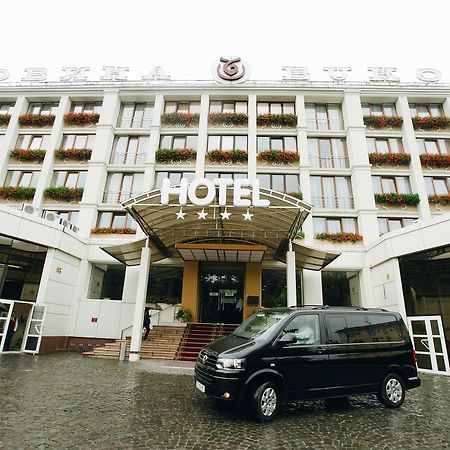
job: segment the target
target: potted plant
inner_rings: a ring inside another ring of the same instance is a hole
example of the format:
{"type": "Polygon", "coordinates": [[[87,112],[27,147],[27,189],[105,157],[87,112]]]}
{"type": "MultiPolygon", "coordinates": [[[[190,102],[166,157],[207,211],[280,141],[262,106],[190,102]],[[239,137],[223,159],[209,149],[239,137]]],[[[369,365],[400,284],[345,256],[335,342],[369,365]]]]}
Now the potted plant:
{"type": "Polygon", "coordinates": [[[166,113],[162,114],[161,118],[161,122],[166,125],[171,126],[176,126],[180,127],[191,126],[195,124],[198,124],[199,120],[199,114],[184,113],[180,113],[174,112],[176,113],[166,113]]]}
{"type": "Polygon", "coordinates": [[[91,234],[127,234],[129,235],[136,234],[136,229],[128,228],[127,227],[123,228],[102,227],[97,227],[92,229],[91,230],[91,234]]]}
{"type": "Polygon", "coordinates": [[[83,113],[85,112],[75,113],[71,112],[64,115],[64,123],[71,125],[84,125],[88,124],[92,125],[97,123],[99,119],[99,114],[95,113],[83,113]]]}
{"type": "Polygon", "coordinates": [[[92,149],[65,149],[62,148],[55,150],[55,157],[62,160],[69,160],[86,161],[90,159],[92,153],[92,149]]]}
{"type": "Polygon", "coordinates": [[[46,196],[54,200],[65,201],[69,202],[76,201],[80,201],[82,197],[84,190],[83,188],[71,188],[60,186],[62,187],[48,187],[45,191],[46,196]]]}
{"type": "Polygon", "coordinates": [[[35,189],[36,188],[7,186],[2,186],[4,187],[0,187],[0,198],[6,199],[19,200],[29,200],[33,199],[35,193],[35,189]]]}
{"type": "Polygon", "coordinates": [[[209,121],[214,125],[219,125],[230,126],[235,125],[242,126],[248,123],[248,115],[244,113],[210,113],[209,116],[209,121]]]}
{"type": "Polygon", "coordinates": [[[390,116],[380,115],[382,116],[374,115],[369,115],[363,117],[364,124],[372,128],[378,128],[393,127],[398,128],[402,126],[403,120],[400,116],[390,116]]]}
{"type": "Polygon", "coordinates": [[[195,149],[187,148],[183,148],[179,149],[160,149],[156,151],[156,162],[167,162],[171,161],[176,162],[186,161],[191,159],[195,157],[196,153],[195,149]]]}
{"type": "Polygon", "coordinates": [[[191,321],[192,320],[192,316],[190,312],[182,307],[180,307],[175,315],[175,319],[181,322],[186,323],[191,321]]]}
{"type": "Polygon", "coordinates": [[[259,160],[270,162],[277,164],[281,164],[285,163],[290,164],[294,162],[299,160],[299,154],[294,151],[272,150],[267,150],[258,153],[257,158],[259,160]]]}
{"type": "Polygon", "coordinates": [[[412,118],[412,122],[415,129],[429,129],[438,130],[442,128],[446,128],[450,126],[450,118],[444,116],[432,117],[421,117],[417,116],[412,118]]]}
{"type": "Polygon", "coordinates": [[[369,153],[369,162],[376,165],[394,164],[399,165],[404,165],[406,166],[410,164],[411,158],[410,154],[402,153],[369,153]]]}
{"type": "Polygon", "coordinates": [[[443,168],[447,168],[450,167],[450,155],[436,154],[422,154],[420,155],[421,165],[423,166],[443,168]]]}
{"type": "Polygon", "coordinates": [[[238,163],[243,162],[248,160],[248,153],[244,150],[236,150],[238,149],[230,150],[222,150],[219,149],[215,150],[208,151],[206,156],[212,161],[216,162],[229,163],[238,163]]]}
{"type": "Polygon", "coordinates": [[[390,193],[385,193],[383,194],[375,194],[375,199],[376,203],[379,203],[385,205],[409,205],[416,206],[420,201],[419,194],[412,194],[390,193]]]}
{"type": "Polygon", "coordinates": [[[261,114],[257,116],[257,125],[264,127],[271,126],[277,128],[286,127],[291,128],[297,126],[297,116],[294,114],[261,114]]]}
{"type": "Polygon", "coordinates": [[[354,233],[345,232],[327,233],[324,232],[316,234],[316,239],[324,240],[328,240],[334,243],[350,242],[354,243],[358,241],[362,241],[363,237],[360,234],[354,233]]]}
{"type": "Polygon", "coordinates": [[[29,162],[41,162],[44,160],[45,156],[45,150],[38,150],[18,149],[14,149],[10,151],[10,156],[20,161],[29,162]]]}
{"type": "Polygon", "coordinates": [[[55,119],[55,115],[48,115],[30,114],[27,114],[19,116],[19,122],[21,125],[33,127],[44,127],[53,125],[55,119]]]}

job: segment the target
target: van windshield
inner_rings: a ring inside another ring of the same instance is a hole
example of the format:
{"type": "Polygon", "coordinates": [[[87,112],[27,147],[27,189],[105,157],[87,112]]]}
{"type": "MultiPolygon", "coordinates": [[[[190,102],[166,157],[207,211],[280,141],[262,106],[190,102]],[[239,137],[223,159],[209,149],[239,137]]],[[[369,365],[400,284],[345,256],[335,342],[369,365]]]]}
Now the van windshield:
{"type": "Polygon", "coordinates": [[[251,339],[259,339],[263,338],[267,331],[271,329],[274,325],[289,314],[289,312],[275,311],[259,311],[251,316],[235,329],[236,330],[232,333],[234,336],[251,339]]]}

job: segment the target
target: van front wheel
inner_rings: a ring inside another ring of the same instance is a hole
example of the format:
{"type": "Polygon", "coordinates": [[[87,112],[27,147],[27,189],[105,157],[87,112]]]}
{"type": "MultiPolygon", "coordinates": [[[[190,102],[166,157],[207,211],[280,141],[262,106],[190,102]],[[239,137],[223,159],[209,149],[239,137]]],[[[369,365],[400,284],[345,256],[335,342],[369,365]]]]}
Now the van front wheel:
{"type": "Polygon", "coordinates": [[[273,419],[277,414],[279,407],[279,391],[277,386],[271,382],[264,382],[256,386],[252,395],[252,403],[253,409],[258,419],[262,422],[267,422],[273,419]]]}
{"type": "Polygon", "coordinates": [[[381,383],[380,390],[377,396],[380,402],[389,408],[395,408],[399,407],[403,404],[405,397],[405,387],[402,379],[398,375],[390,373],[386,376],[381,383]]]}

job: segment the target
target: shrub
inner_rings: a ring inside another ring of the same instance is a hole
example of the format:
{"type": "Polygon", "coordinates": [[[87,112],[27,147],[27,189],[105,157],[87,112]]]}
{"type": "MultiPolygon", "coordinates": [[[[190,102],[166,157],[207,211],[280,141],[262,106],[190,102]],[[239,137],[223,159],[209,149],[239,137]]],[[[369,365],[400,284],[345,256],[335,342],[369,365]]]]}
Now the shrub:
{"type": "Polygon", "coordinates": [[[7,114],[1,114],[0,117],[0,126],[3,126],[8,124],[10,120],[11,116],[7,114]]]}
{"type": "Polygon", "coordinates": [[[375,199],[376,203],[394,205],[417,205],[420,201],[419,194],[409,194],[387,193],[384,194],[375,194],[375,199]]]}
{"type": "Polygon", "coordinates": [[[156,151],[156,162],[180,161],[185,161],[195,157],[196,151],[192,149],[188,148],[181,149],[160,149],[156,151]]]}
{"type": "Polygon", "coordinates": [[[136,234],[136,230],[131,228],[122,228],[102,227],[99,227],[91,229],[91,234],[136,234]]]}
{"type": "Polygon", "coordinates": [[[316,238],[322,240],[328,240],[330,241],[339,243],[344,242],[350,242],[354,243],[358,241],[361,241],[363,238],[360,234],[344,232],[339,232],[335,233],[320,233],[316,234],[316,238]]]}
{"type": "Polygon", "coordinates": [[[55,157],[64,160],[71,160],[86,161],[90,159],[92,153],[92,149],[61,149],[63,148],[55,150],[55,157]]]}
{"type": "Polygon", "coordinates": [[[199,120],[199,114],[181,113],[164,113],[161,117],[161,121],[163,124],[175,126],[176,125],[181,125],[190,126],[194,124],[198,124],[199,120]]]}
{"type": "Polygon", "coordinates": [[[373,128],[396,127],[401,127],[403,120],[400,116],[385,116],[369,115],[363,117],[364,124],[368,126],[373,128]]]}
{"type": "Polygon", "coordinates": [[[181,307],[177,312],[175,315],[175,319],[181,322],[185,322],[183,323],[189,322],[192,320],[192,316],[190,312],[181,307]]]}
{"type": "Polygon", "coordinates": [[[257,125],[264,126],[269,126],[274,125],[286,127],[295,127],[297,124],[297,116],[294,114],[262,114],[257,116],[257,125]]]}
{"type": "Polygon", "coordinates": [[[212,150],[207,152],[207,156],[211,161],[220,162],[229,162],[236,163],[246,161],[248,160],[248,153],[243,150],[228,150],[230,151],[216,149],[218,150],[212,150]]]}
{"type": "Polygon", "coordinates": [[[45,156],[45,150],[36,150],[18,149],[14,149],[10,152],[10,156],[19,160],[20,161],[36,161],[41,162],[44,160],[45,156]]]}
{"type": "Polygon", "coordinates": [[[48,187],[45,191],[46,196],[54,200],[69,201],[67,202],[76,201],[80,201],[82,197],[84,189],[82,188],[55,187],[48,187]]]}
{"type": "Polygon", "coordinates": [[[33,199],[35,192],[35,188],[17,187],[9,186],[0,187],[0,198],[6,199],[23,200],[29,200],[33,199]]]}
{"type": "Polygon", "coordinates": [[[450,155],[434,154],[421,154],[420,157],[421,162],[422,166],[432,166],[437,167],[446,168],[450,167],[450,155]]]}
{"type": "Polygon", "coordinates": [[[292,163],[299,160],[299,153],[292,151],[272,150],[263,151],[257,154],[257,160],[263,160],[268,162],[279,163],[292,163]]]}
{"type": "Polygon", "coordinates": [[[99,114],[95,113],[75,113],[71,112],[66,114],[65,113],[64,120],[66,124],[77,125],[92,124],[96,124],[99,120],[99,114]]]}
{"type": "Polygon", "coordinates": [[[236,125],[242,125],[247,124],[248,120],[248,115],[244,113],[211,113],[208,120],[214,124],[218,124],[229,123],[236,125]]]}
{"type": "Polygon", "coordinates": [[[440,204],[445,205],[450,204],[450,194],[446,194],[448,195],[433,195],[428,197],[430,203],[436,204],[440,204]]]}
{"type": "Polygon", "coordinates": [[[411,159],[411,155],[404,153],[384,153],[386,154],[378,153],[369,153],[369,159],[370,163],[379,165],[386,164],[409,165],[411,159]]]}
{"type": "Polygon", "coordinates": [[[44,115],[30,114],[26,114],[19,117],[19,123],[24,126],[41,127],[49,126],[53,125],[55,119],[55,115],[44,115]]]}
{"type": "Polygon", "coordinates": [[[444,116],[436,117],[421,117],[417,116],[412,118],[414,129],[436,129],[445,128],[450,126],[450,119],[444,116]]]}

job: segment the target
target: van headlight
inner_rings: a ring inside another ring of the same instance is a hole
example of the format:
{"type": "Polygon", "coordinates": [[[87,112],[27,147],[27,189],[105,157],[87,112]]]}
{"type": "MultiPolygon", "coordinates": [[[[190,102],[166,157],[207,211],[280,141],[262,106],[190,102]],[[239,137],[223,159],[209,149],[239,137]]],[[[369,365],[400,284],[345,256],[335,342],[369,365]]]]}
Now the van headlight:
{"type": "Polygon", "coordinates": [[[244,367],[245,359],[237,359],[219,358],[217,362],[216,367],[219,369],[244,369],[244,367]]]}

